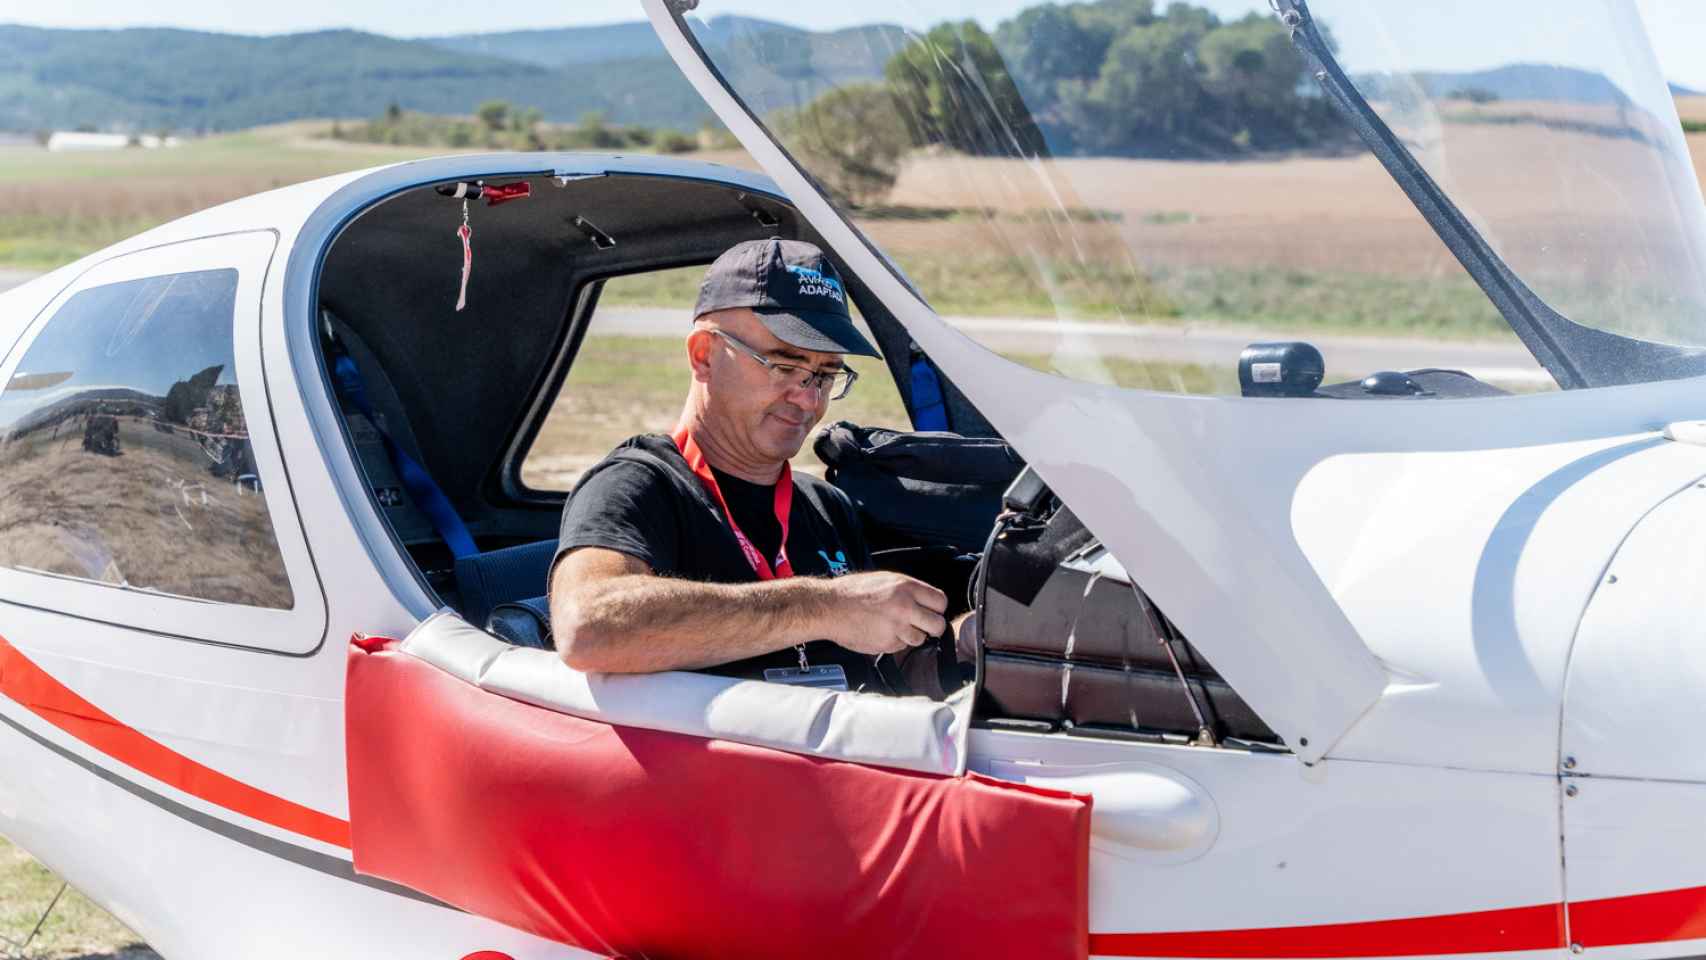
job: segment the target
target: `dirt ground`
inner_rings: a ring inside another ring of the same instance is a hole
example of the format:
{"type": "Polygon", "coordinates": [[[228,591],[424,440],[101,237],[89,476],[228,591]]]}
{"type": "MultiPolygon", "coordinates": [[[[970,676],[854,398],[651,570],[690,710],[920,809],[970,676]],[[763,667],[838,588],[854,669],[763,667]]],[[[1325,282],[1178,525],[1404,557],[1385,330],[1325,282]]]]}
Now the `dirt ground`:
{"type": "MultiPolygon", "coordinates": [[[[1016,162],[927,156],[907,163],[889,201],[895,204],[995,209],[1011,213],[1057,208],[1110,212],[1118,225],[1074,224],[1078,236],[1105,243],[1104,236],[1123,238],[1144,264],[1262,265],[1388,273],[1434,273],[1451,258],[1376,159],[1365,154],[1343,157],[1310,157],[1242,162],[1203,162],[1082,158],[1055,160],[1042,170],[1016,162]]],[[[1559,197],[1568,196],[1573,214],[1593,219],[1573,226],[1583,235],[1606,226],[1603,222],[1626,216],[1633,203],[1654,196],[1641,181],[1660,173],[1640,146],[1628,141],[1532,125],[1449,124],[1444,127],[1448,151],[1437,155],[1446,188],[1476,216],[1539,230],[1558,227],[1559,197]],[[1567,152],[1584,160],[1583,176],[1563,184],[1547,179],[1570,171],[1510,163],[1511,156],[1556,156],[1567,152]],[[1628,173],[1619,181],[1585,175],[1587,167],[1628,173]]],[[[948,235],[937,222],[882,225],[883,238],[901,246],[948,245],[971,238],[970,226],[948,235]]],[[[1697,171],[1706,171],[1706,133],[1687,138],[1697,171]]],[[[1010,235],[1037,229],[1035,223],[1015,222],[1002,227],[1010,235]]]]}
{"type": "MultiPolygon", "coordinates": [[[[1219,162],[1068,158],[1038,164],[940,155],[914,157],[905,164],[889,203],[957,212],[932,219],[869,218],[860,222],[924,289],[952,287],[957,272],[1014,286],[1006,301],[1062,304],[1078,316],[1208,319],[1264,327],[1290,324],[1300,333],[1312,310],[1331,326],[1383,329],[1366,316],[1386,299],[1405,315],[1397,325],[1419,334],[1509,336],[1473,290],[1472,281],[1372,155],[1219,162]],[[1464,314],[1442,318],[1407,314],[1420,284],[1445,292],[1464,314]],[[1241,283],[1258,285],[1262,294],[1220,306],[1222,290],[1236,294],[1241,283]],[[1007,256],[1007,276],[982,261],[1007,256]]],[[[1506,261],[1563,314],[1653,339],[1697,341],[1706,290],[1698,241],[1706,223],[1683,224],[1673,188],[1697,186],[1706,167],[1706,133],[1687,137],[1695,170],[1671,168],[1641,138],[1658,132],[1625,134],[1593,117],[1540,118],[1521,113],[1419,127],[1410,146],[1506,261]]]]}

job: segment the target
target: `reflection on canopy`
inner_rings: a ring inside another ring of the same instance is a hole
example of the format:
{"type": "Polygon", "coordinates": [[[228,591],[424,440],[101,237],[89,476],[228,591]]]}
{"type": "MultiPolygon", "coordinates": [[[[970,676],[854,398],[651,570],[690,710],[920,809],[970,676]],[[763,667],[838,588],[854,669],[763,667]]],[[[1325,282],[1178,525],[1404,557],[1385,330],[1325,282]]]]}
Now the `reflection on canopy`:
{"type": "Polygon", "coordinates": [[[233,325],[238,273],[227,268],[102,285],[74,294],[47,322],[0,395],[0,565],[196,598],[288,609],[293,600],[261,488],[233,364],[233,325]]]}
{"type": "Polygon", "coordinates": [[[1649,340],[1706,346],[1706,211],[1675,106],[1632,5],[1593,0],[1489,5],[1460,0],[1430,4],[1430,21],[1476,24],[1476,30],[1500,38],[1499,52],[1452,73],[1435,68],[1452,57],[1451,36],[1415,37],[1398,31],[1379,6],[1344,0],[1317,0],[1313,14],[1342,35],[1366,38],[1354,51],[1342,51],[1358,89],[1508,264],[1552,307],[1582,324],[1649,340]]]}
{"type": "MultiPolygon", "coordinates": [[[[708,2],[690,22],[709,62],[844,214],[886,252],[936,309],[989,346],[1028,363],[1089,379],[1170,390],[1237,392],[1232,365],[1245,341],[1307,338],[1324,346],[1330,379],[1383,367],[1459,366],[1514,390],[1550,385],[1487,301],[1325,99],[1282,22],[1268,13],[1223,20],[1202,7],[1127,1],[1038,5],[990,28],[950,18],[953,4],[922,2],[914,22],[942,22],[927,31],[878,26],[818,34],[726,18],[708,2]]],[[[1511,264],[1562,311],[1591,326],[1676,342],[1702,343],[1702,205],[1679,127],[1631,6],[1594,0],[1475,6],[1475,20],[1513,43],[1465,44],[1460,30],[1407,29],[1418,15],[1411,3],[1319,3],[1317,15],[1363,91],[1511,264]]]]}

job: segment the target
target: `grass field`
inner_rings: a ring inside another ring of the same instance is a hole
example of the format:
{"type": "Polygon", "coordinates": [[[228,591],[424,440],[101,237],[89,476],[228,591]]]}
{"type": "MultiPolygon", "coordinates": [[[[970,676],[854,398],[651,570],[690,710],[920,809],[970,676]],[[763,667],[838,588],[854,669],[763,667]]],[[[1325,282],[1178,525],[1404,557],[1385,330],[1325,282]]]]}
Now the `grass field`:
{"type": "Polygon", "coordinates": [[[53,153],[33,148],[0,148],[0,268],[50,269],[145,229],[189,213],[258,192],[337,173],[426,156],[426,150],[348,144],[312,139],[313,124],[291,124],[193,141],[173,150],[128,150],[80,153],[53,153]]]}
{"type": "MultiPolygon", "coordinates": [[[[1062,303],[1069,318],[1140,323],[1218,323],[1313,330],[1471,338],[1509,336],[1484,299],[1375,161],[1363,155],[1198,163],[1082,158],[1055,161],[1045,175],[1009,163],[924,155],[908,162],[885,207],[860,221],[945,314],[1050,317],[1062,303]]],[[[23,148],[0,149],[0,269],[45,270],[173,217],[280,185],[420,156],[429,150],[333,142],[311,136],[321,125],[298,123],[191,142],[176,150],[62,154],[23,148]]],[[[1474,171],[1474,180],[1447,184],[1473,201],[1472,212],[1512,224],[1502,239],[1521,248],[1527,231],[1547,240],[1555,230],[1549,195],[1536,193],[1520,168],[1493,160],[1513,150],[1587,149],[1610,165],[1634,163],[1615,142],[1589,142],[1544,128],[1487,124],[1452,127],[1453,169],[1474,171]]],[[[1644,225],[1619,223],[1629,188],[1576,184],[1573,199],[1603,213],[1605,224],[1582,223],[1583,236],[1625,231],[1638,240],[1644,225]]],[[[632,285],[611,303],[678,304],[691,301],[698,277],[690,271],[632,285]]],[[[1546,284],[1592,284],[1575,265],[1605,260],[1593,250],[1562,249],[1560,275],[1545,278],[1546,284]]],[[[1706,120],[1706,97],[1679,101],[1684,117],[1706,120]]],[[[739,152],[694,157],[751,166],[739,152]]],[[[1627,276],[1628,264],[1607,262],[1606,277],[1627,276]]],[[[1689,137],[1696,155],[1706,154],[1706,133],[1689,137]]],[[[1596,304],[1565,292],[1554,299],[1579,299],[1590,315],[1596,304]]],[[[1545,273],[1546,260],[1525,267],[1545,273]]]]}
{"type": "MultiPolygon", "coordinates": [[[[136,935],[74,890],[67,890],[22,956],[34,960],[159,960],[136,935]]],[[[61,887],[61,881],[23,851],[0,838],[0,938],[0,955],[10,959],[19,955],[16,947],[27,939],[61,887]]]]}

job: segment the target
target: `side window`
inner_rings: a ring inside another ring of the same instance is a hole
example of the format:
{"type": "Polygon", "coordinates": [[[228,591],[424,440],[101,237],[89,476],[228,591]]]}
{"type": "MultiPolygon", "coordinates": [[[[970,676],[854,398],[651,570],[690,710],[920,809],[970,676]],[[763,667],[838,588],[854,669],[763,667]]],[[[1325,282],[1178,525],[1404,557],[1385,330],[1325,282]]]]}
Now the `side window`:
{"type": "MultiPolygon", "coordinates": [[[[684,341],[691,328],[691,313],[704,267],[694,267],[614,277],[606,282],[585,337],[561,389],[520,465],[521,484],[534,491],[561,492],[571,489],[582,473],[624,440],[639,433],[668,433],[678,421],[687,391],[689,374],[684,341]]],[[[889,370],[875,358],[853,358],[850,364],[861,375],[849,396],[831,403],[824,422],[850,420],[861,424],[908,429],[909,420],[889,370]]],[[[808,444],[794,460],[794,467],[821,474],[823,468],[808,444]]]]}
{"type": "Polygon", "coordinates": [[[261,487],[236,379],[233,334],[238,271],[219,269],[127,280],[77,292],[49,319],[0,393],[0,565],[207,601],[280,609],[291,609],[294,599],[261,487]]]}

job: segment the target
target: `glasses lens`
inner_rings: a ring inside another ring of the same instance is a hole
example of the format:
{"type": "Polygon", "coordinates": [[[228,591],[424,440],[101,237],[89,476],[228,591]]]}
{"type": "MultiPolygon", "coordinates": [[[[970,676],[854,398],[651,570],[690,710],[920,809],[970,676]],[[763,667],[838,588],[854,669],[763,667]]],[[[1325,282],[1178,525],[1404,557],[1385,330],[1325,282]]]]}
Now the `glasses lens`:
{"type": "Polygon", "coordinates": [[[831,400],[838,400],[847,396],[857,378],[857,374],[850,368],[844,368],[834,374],[828,385],[831,400]]]}

